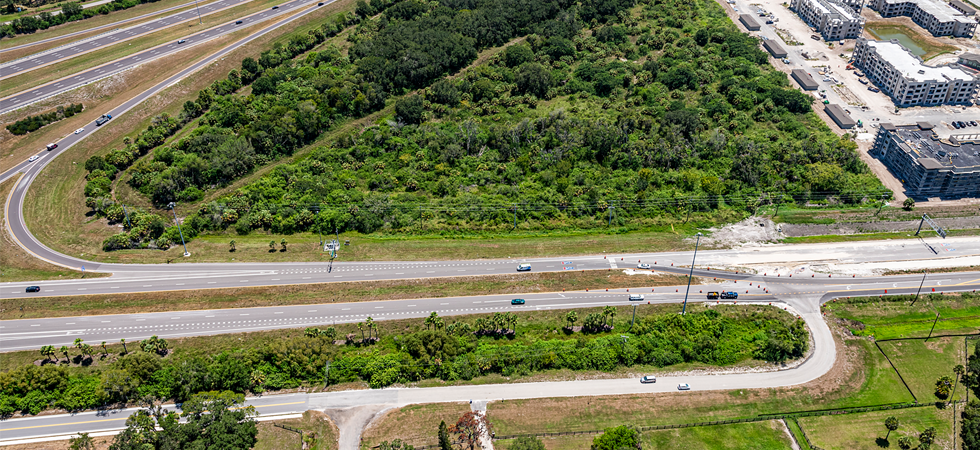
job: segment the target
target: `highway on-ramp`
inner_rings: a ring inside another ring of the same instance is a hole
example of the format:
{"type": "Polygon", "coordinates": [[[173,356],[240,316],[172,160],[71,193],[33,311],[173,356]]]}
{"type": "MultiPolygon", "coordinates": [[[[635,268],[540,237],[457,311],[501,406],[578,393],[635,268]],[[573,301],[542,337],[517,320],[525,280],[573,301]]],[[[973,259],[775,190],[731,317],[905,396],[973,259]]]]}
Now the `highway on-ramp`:
{"type": "MultiPolygon", "coordinates": [[[[300,413],[310,409],[339,409],[374,405],[396,407],[411,404],[462,401],[674,392],[678,383],[689,383],[692,390],[758,389],[798,385],[817,379],[833,367],[836,351],[833,337],[819,310],[819,305],[833,298],[872,293],[883,283],[899,286],[889,293],[914,293],[918,287],[907,277],[888,277],[879,279],[865,278],[863,285],[827,285],[803,283],[765,286],[775,295],[749,293],[750,303],[769,303],[787,309],[805,320],[812,336],[812,352],[798,365],[766,372],[659,377],[656,384],[641,384],[635,379],[595,380],[422,388],[363,390],[306,394],[272,395],[249,398],[248,403],[256,406],[261,415],[270,416],[300,413]]],[[[151,333],[163,336],[195,335],[301,326],[321,326],[337,321],[361,320],[369,314],[379,320],[425,316],[433,309],[444,315],[483,313],[510,310],[586,307],[630,303],[624,290],[610,293],[554,293],[523,295],[527,302],[524,306],[509,306],[509,296],[497,295],[490,296],[253,308],[212,311],[177,312],[13,321],[4,321],[0,341],[5,346],[18,341],[33,346],[48,342],[68,342],[77,336],[92,342],[126,336],[144,336],[151,333]],[[25,329],[37,330],[37,335],[16,334],[25,329]],[[8,327],[17,323],[17,333],[8,333],[8,327]],[[80,330],[80,334],[68,335],[73,330],[80,330]]],[[[125,419],[134,409],[124,409],[22,418],[0,421],[0,445],[63,438],[79,432],[114,432],[125,427],[125,419]]],[[[980,287],[980,273],[942,274],[939,286],[947,292],[973,290],[980,287]]],[[[682,296],[667,294],[647,293],[644,302],[679,302],[682,296]]],[[[717,286],[695,286],[698,290],[733,287],[736,283],[732,282],[717,286]]],[[[342,442],[351,442],[351,436],[341,436],[342,442]]],[[[707,302],[700,293],[694,301],[707,302]]]]}
{"type": "MultiPolygon", "coordinates": [[[[238,24],[234,21],[187,36],[184,43],[171,42],[102,65],[68,77],[53,81],[17,94],[0,99],[0,114],[15,110],[41,100],[76,88],[113,75],[133,67],[179,51],[188,46],[200,43],[225,34],[231,33],[249,24],[262,21],[317,5],[316,0],[294,0],[283,4],[277,8],[264,11],[239,19],[243,24],[238,24]]],[[[56,52],[40,56],[36,59],[41,63],[51,58],[63,58],[69,56],[66,50],[60,50],[56,52]]],[[[83,47],[99,43],[102,38],[79,45],[83,47]]],[[[269,29],[250,36],[246,40],[254,39],[269,29]]],[[[221,0],[221,1],[242,3],[247,0],[221,0]]],[[[21,63],[17,62],[9,69],[17,69],[21,63]]],[[[132,29],[121,31],[125,36],[127,32],[136,33],[132,29]]],[[[231,45],[230,49],[236,49],[238,45],[231,45]]],[[[108,34],[106,40],[116,35],[108,34]]],[[[281,24],[277,24],[272,27],[276,28],[281,24]]],[[[160,27],[170,26],[159,24],[160,27]]],[[[178,14],[188,14],[186,11],[178,14]]],[[[142,25],[138,28],[149,25],[142,25]]]]}
{"type": "MultiPolygon", "coordinates": [[[[297,11],[294,15],[273,23],[209,56],[115,108],[105,112],[117,118],[145,100],[232,51],[253,40],[316,10],[310,6],[318,3],[304,0],[297,0],[281,7],[283,13],[290,10],[297,11]]],[[[16,205],[17,215],[22,211],[24,197],[31,182],[50,161],[98,129],[94,121],[82,126],[80,133],[69,135],[56,142],[59,148],[49,151],[40,148],[35,155],[40,157],[35,162],[27,161],[17,164],[0,174],[0,183],[5,181],[22,172],[26,175],[20,180],[9,197],[6,206],[9,215],[11,203],[16,205]]],[[[18,222],[22,225],[10,225],[11,233],[15,228],[27,233],[22,236],[27,241],[34,241],[34,239],[22,224],[22,219],[7,217],[7,223],[18,222]]],[[[76,87],[104,76],[98,73],[86,79],[85,74],[90,71],[71,78],[82,77],[78,83],[71,83],[76,87]]],[[[86,262],[68,258],[75,265],[70,267],[78,268],[86,262]]],[[[326,0],[325,5],[337,0],[326,0]]],[[[118,69],[111,73],[116,73],[125,69],[118,69]]],[[[165,54],[159,53],[157,58],[165,54]]],[[[67,86],[62,90],[69,90],[67,86]]],[[[35,254],[43,258],[40,254],[35,254]]]]}

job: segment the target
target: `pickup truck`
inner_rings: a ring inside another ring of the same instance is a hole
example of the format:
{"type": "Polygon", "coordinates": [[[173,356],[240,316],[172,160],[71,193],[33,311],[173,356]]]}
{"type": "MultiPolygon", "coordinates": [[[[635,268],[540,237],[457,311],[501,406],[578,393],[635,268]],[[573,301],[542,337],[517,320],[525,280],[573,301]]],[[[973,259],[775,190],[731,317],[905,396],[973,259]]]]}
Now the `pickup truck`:
{"type": "Polygon", "coordinates": [[[112,117],[110,114],[105,114],[96,120],[96,126],[100,126],[109,121],[112,117]]]}
{"type": "Polygon", "coordinates": [[[737,292],[731,291],[722,291],[720,294],[720,298],[723,299],[736,299],[739,297],[738,296],[737,292]]]}

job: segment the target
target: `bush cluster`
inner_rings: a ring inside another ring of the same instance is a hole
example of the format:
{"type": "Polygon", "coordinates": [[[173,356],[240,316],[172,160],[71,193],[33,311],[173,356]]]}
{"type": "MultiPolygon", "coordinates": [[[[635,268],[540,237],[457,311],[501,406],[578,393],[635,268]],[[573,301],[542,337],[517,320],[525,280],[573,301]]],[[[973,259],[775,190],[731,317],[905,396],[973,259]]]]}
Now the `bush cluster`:
{"type": "Polygon", "coordinates": [[[610,371],[618,367],[640,364],[664,367],[689,361],[720,367],[751,359],[779,362],[802,356],[807,350],[809,336],[803,322],[776,310],[756,310],[748,314],[733,308],[721,313],[711,309],[682,316],[675,314],[653,315],[637,321],[630,332],[614,328],[610,317],[607,328],[591,333],[522,335],[518,316],[501,314],[478,318],[474,323],[456,322],[447,324],[437,315],[426,320],[424,329],[399,335],[373,336],[373,321],[340,341],[335,341],[336,330],[307,329],[304,334],[204,356],[175,347],[169,355],[166,347],[147,341],[142,350],[94,367],[65,367],[59,364],[27,365],[0,374],[0,414],[9,415],[17,411],[34,414],[47,408],[61,408],[72,411],[135,401],[149,397],[182,401],[201,391],[228,390],[240,393],[285,389],[323,381],[325,364],[330,360],[329,383],[364,381],[376,388],[426,379],[467,380],[486,374],[521,375],[551,369],[610,371]]]}
{"type": "Polygon", "coordinates": [[[83,104],[70,104],[66,107],[60,105],[56,110],[35,116],[29,116],[6,126],[5,128],[14,135],[23,135],[34,131],[46,125],[63,119],[71,117],[83,110],[83,104]]]}

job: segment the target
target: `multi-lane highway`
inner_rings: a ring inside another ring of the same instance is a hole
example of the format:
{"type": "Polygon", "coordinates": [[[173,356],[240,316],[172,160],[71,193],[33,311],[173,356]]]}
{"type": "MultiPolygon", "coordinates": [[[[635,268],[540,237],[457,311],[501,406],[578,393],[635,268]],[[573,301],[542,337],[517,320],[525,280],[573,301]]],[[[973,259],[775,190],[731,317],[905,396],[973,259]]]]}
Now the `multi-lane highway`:
{"type": "MultiPolygon", "coordinates": [[[[194,64],[110,111],[105,112],[116,118],[145,100],[216,60],[247,43],[316,10],[316,3],[308,1],[295,1],[290,3],[296,14],[282,20],[275,22],[194,64]],[[306,9],[300,8],[306,5],[306,9]]],[[[0,182],[4,182],[20,172],[25,173],[7,200],[6,206],[8,214],[12,211],[10,205],[16,205],[16,213],[19,217],[27,189],[32,181],[50,161],[99,129],[93,121],[84,125],[81,133],[69,135],[57,142],[58,148],[51,151],[40,149],[36,154],[40,158],[33,162],[25,161],[8,169],[0,175],[0,182]]],[[[12,233],[14,229],[22,230],[27,235],[21,235],[22,241],[35,241],[23,225],[22,217],[16,218],[7,215],[8,221],[12,233]],[[17,222],[21,225],[11,225],[17,222]]],[[[337,0],[326,0],[325,5],[337,0]]],[[[76,86],[84,84],[84,80],[79,82],[76,86]]],[[[287,10],[285,4],[280,10],[287,10]]],[[[81,265],[86,262],[77,259],[81,265]]]]}
{"type": "MultiPolygon", "coordinates": [[[[0,49],[0,55],[11,51],[35,46],[50,42],[63,40],[67,38],[89,33],[100,30],[109,30],[129,22],[137,21],[179,9],[195,6],[195,2],[192,1],[187,3],[166,8],[138,16],[125,19],[99,26],[85,29],[80,31],[57,36],[41,40],[13,46],[0,49]]],[[[0,67],[6,66],[10,61],[0,65],[0,67]]],[[[86,8],[91,7],[93,4],[87,4],[86,8]]],[[[206,3],[200,2],[199,6],[206,3]]],[[[76,43],[69,43],[68,45],[73,45],[76,43]]],[[[45,53],[51,50],[44,50],[45,53]]],[[[60,45],[58,48],[64,47],[60,45]]]]}
{"type": "MultiPolygon", "coordinates": [[[[841,280],[834,284],[822,283],[815,277],[797,280],[753,275],[753,286],[762,280],[763,288],[747,286],[749,279],[693,288],[694,292],[710,289],[748,289],[750,293],[739,295],[742,303],[770,303],[800,316],[806,321],[813,339],[812,353],[794,368],[758,373],[658,377],[657,384],[639,384],[636,379],[598,380],[406,389],[365,390],[309,394],[274,395],[248,399],[264,415],[300,413],[309,409],[339,409],[370,405],[399,406],[419,403],[663,392],[674,392],[678,383],[689,383],[693,390],[723,390],[765,388],[799,385],[819,378],[833,367],[836,353],[833,337],[819,310],[819,305],[833,298],[875,293],[888,287],[891,294],[916,292],[922,277],[906,276],[841,280]]],[[[337,322],[360,321],[369,315],[378,320],[427,316],[433,310],[445,316],[515,310],[586,307],[630,304],[624,291],[572,292],[523,295],[527,302],[524,306],[510,306],[512,296],[498,295],[470,297],[254,308],[212,311],[179,312],[11,321],[4,321],[0,339],[4,346],[33,347],[73,341],[76,337],[95,342],[125,337],[129,340],[153,334],[166,337],[249,331],[287,327],[322,326],[337,322]]],[[[0,422],[0,444],[72,435],[79,432],[112,431],[122,429],[132,409],[22,418],[0,422]]],[[[938,274],[926,283],[923,291],[930,292],[935,287],[948,292],[980,289],[980,272],[950,274],[938,274]]],[[[669,287],[655,288],[666,293],[646,292],[644,302],[679,302],[683,296],[669,287]]],[[[692,295],[693,301],[706,302],[702,293],[692,295]]],[[[356,441],[349,436],[341,436],[342,443],[356,441]]]]}
{"type": "MultiPolygon", "coordinates": [[[[133,67],[179,51],[188,46],[200,43],[213,38],[233,32],[251,23],[259,22],[317,5],[316,0],[293,0],[278,7],[248,16],[183,38],[186,42],[179,44],[175,41],[108,63],[68,77],[53,81],[17,94],[0,99],[0,113],[9,112],[41,100],[76,88],[113,75],[133,67]]],[[[61,49],[56,52],[38,57],[39,61],[68,56],[61,49]]],[[[80,48],[90,47],[94,43],[100,42],[100,39],[82,44],[80,48]]],[[[241,3],[246,0],[222,0],[241,3]]],[[[131,29],[123,31],[123,35],[127,35],[126,31],[136,33],[131,29]]],[[[186,11],[178,14],[188,14],[186,11]]],[[[141,25],[137,30],[147,25],[141,25]]]]}

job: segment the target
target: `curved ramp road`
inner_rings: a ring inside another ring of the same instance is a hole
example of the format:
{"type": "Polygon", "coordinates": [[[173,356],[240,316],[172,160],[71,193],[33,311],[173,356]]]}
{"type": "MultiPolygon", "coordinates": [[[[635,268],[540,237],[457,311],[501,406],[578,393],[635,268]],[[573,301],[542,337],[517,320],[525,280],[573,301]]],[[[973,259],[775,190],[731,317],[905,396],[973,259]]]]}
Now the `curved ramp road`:
{"type": "MultiPolygon", "coordinates": [[[[117,30],[78,42],[0,64],[0,80],[12,77],[87,53],[154,32],[182,22],[198,20],[197,9],[191,9],[131,27],[117,30]]],[[[249,2],[251,0],[217,0],[217,1],[199,6],[201,15],[207,15],[249,2]]],[[[183,8],[189,6],[185,4],[170,9],[183,8]]]]}
{"type": "MultiPolygon", "coordinates": [[[[24,172],[25,176],[20,180],[8,198],[5,207],[9,215],[11,204],[16,205],[17,219],[6,215],[8,229],[13,233],[17,230],[23,230],[27,234],[14,240],[33,243],[27,245],[39,249],[41,254],[35,253],[39,258],[46,259],[42,254],[58,255],[54,257],[72,264],[55,263],[77,269],[88,263],[88,267],[99,266],[94,264],[55,253],[37,242],[24,226],[21,214],[25,194],[32,181],[50,161],[98,129],[93,121],[83,126],[84,132],[77,134],[71,134],[56,142],[59,148],[51,151],[40,149],[36,154],[40,158],[33,162],[25,161],[5,171],[0,177],[0,182],[4,182],[20,172],[24,172]]],[[[200,61],[106,113],[111,114],[114,120],[146,99],[156,94],[232,51],[265,34],[316,10],[316,8],[302,9],[292,16],[272,24],[200,61]]],[[[316,2],[294,1],[293,8],[312,5],[316,2]]],[[[325,4],[332,3],[337,0],[327,0],[325,4]]],[[[286,5],[275,11],[285,10],[286,5]]]]}
{"type": "MultiPolygon", "coordinates": [[[[251,23],[260,22],[317,4],[315,0],[295,0],[281,5],[278,9],[271,9],[242,18],[243,24],[237,24],[233,21],[186,37],[186,43],[178,44],[174,41],[103,65],[72,76],[60,79],[15,95],[0,99],[0,114],[15,110],[41,100],[93,82],[155,59],[171,54],[189,46],[232,32],[251,23]]],[[[241,2],[246,0],[223,0],[241,2]]],[[[54,57],[55,53],[44,57],[54,57]]],[[[267,29],[262,31],[260,35],[268,31],[267,29]]],[[[281,23],[272,27],[277,28],[281,23]]]]}
{"type": "MultiPolygon", "coordinates": [[[[132,21],[136,21],[175,10],[195,5],[194,1],[138,16],[91,28],[46,39],[0,49],[0,55],[6,52],[34,46],[75,36],[85,34],[104,29],[110,29],[132,21]]],[[[56,49],[50,49],[36,54],[47,53],[56,49]]],[[[30,58],[37,55],[31,55],[24,58],[18,58],[18,61],[26,58],[30,58]]],[[[0,68],[7,66],[9,62],[1,64],[0,68]]],[[[64,44],[66,47],[80,42],[64,44]]],[[[90,4],[84,7],[86,8],[93,6],[94,5],[90,4]]],[[[86,40],[93,39],[99,36],[85,39],[86,40]]],[[[60,45],[57,49],[64,47],[60,45]]],[[[108,1],[99,3],[108,3],[108,1]]]]}
{"type": "MultiPolygon", "coordinates": [[[[396,407],[410,404],[481,400],[517,399],[673,392],[683,396],[687,393],[675,391],[679,383],[689,383],[692,390],[722,390],[767,388],[799,385],[816,379],[828,372],[833,366],[836,354],[835,344],[831,332],[819,312],[819,304],[832,298],[847,296],[848,291],[823,294],[787,295],[785,302],[805,320],[813,336],[814,346],[811,355],[797,367],[773,372],[672,377],[659,377],[656,384],[641,384],[635,379],[597,380],[400,389],[364,390],[308,394],[275,395],[248,399],[263,415],[300,413],[309,409],[341,409],[360,406],[381,405],[396,407]]],[[[132,409],[118,411],[88,412],[71,415],[46,416],[0,421],[0,443],[33,442],[50,439],[66,438],[75,432],[98,431],[114,432],[124,428],[126,418],[132,409]]],[[[328,306],[370,308],[400,304],[406,306],[418,300],[328,306]]],[[[502,295],[453,299],[449,302],[491,302],[500,300],[502,295]]],[[[530,305],[548,300],[526,296],[530,305]]],[[[962,285],[947,291],[968,290],[975,286],[962,285]]],[[[266,309],[274,313],[285,308],[255,308],[250,310],[266,309]]],[[[107,317],[130,319],[139,315],[107,317]]],[[[326,305],[302,306],[302,308],[320,308],[326,305]]],[[[228,310],[223,312],[242,314],[240,310],[228,310]]],[[[964,278],[980,276],[975,274],[963,274],[964,278]]],[[[581,305],[596,299],[587,298],[581,305]]]]}

